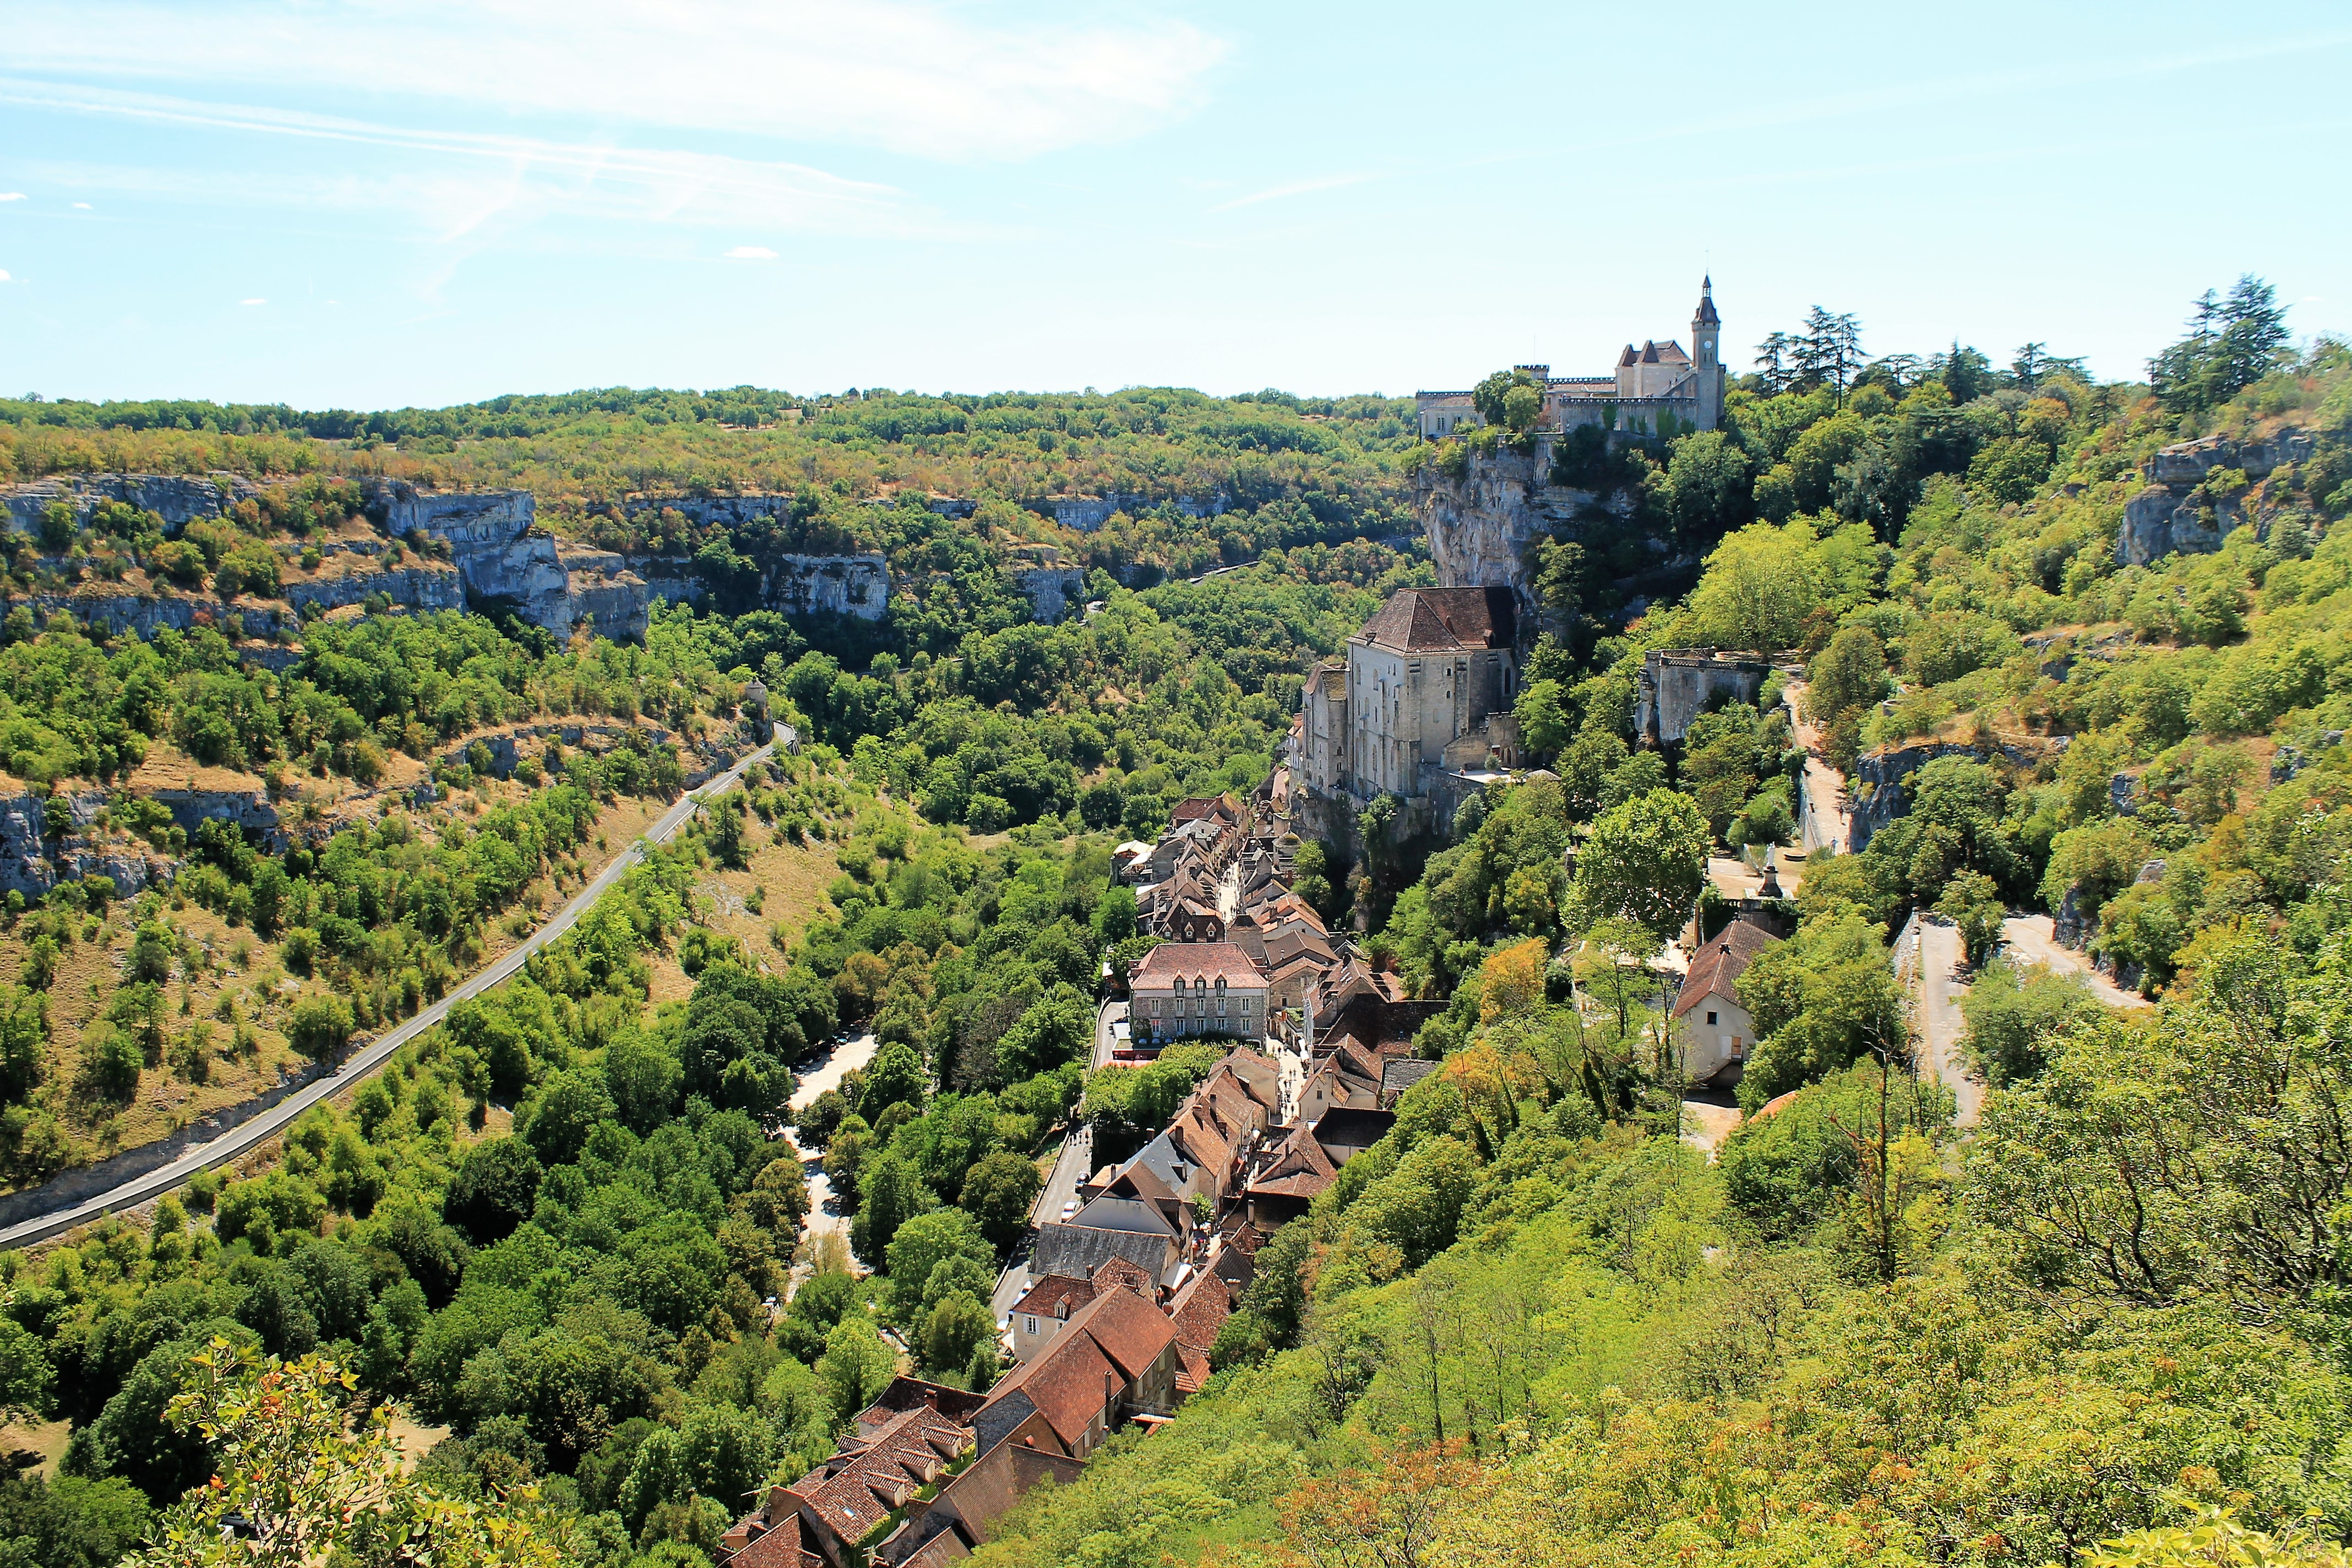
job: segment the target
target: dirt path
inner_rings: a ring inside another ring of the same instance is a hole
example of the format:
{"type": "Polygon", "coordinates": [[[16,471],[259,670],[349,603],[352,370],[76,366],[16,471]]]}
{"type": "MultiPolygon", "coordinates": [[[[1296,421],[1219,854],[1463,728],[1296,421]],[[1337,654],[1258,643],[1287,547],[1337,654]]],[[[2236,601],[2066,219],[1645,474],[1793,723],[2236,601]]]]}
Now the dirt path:
{"type": "Polygon", "coordinates": [[[1784,690],[1795,737],[1807,752],[1801,805],[1800,843],[1808,854],[1827,845],[1844,854],[1851,844],[1851,811],[1843,776],[1821,757],[1823,737],[1820,728],[1801,716],[1802,700],[1806,688],[1803,682],[1791,682],[1784,690]]]}

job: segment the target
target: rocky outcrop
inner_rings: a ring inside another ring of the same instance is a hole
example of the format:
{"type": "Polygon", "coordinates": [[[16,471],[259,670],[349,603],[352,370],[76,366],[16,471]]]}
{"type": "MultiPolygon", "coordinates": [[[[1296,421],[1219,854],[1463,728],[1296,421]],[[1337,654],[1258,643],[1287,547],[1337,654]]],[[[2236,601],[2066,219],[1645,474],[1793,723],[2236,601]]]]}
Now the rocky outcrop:
{"type": "Polygon", "coordinates": [[[331,578],[306,580],[289,577],[281,587],[283,597],[306,616],[347,605],[361,604],[382,593],[394,604],[416,611],[462,610],[466,604],[465,588],[456,569],[436,564],[407,564],[375,573],[361,572],[331,578]]]}
{"type": "Polygon", "coordinates": [[[228,629],[232,616],[238,620],[245,637],[268,638],[299,626],[298,616],[288,607],[247,599],[233,602],[173,595],[142,595],[124,590],[96,590],[78,593],[33,595],[14,602],[30,607],[37,620],[43,621],[60,611],[91,626],[117,635],[129,631],[149,640],[164,628],[185,632],[200,625],[228,629]]]}
{"type": "Polygon", "coordinates": [[[240,790],[209,790],[168,787],[147,791],[148,797],[170,811],[173,823],[193,837],[208,819],[230,822],[275,852],[283,849],[291,842],[277,808],[261,787],[240,790]]]}
{"type": "Polygon", "coordinates": [[[105,500],[121,501],[156,513],[174,528],[199,518],[216,516],[237,500],[259,493],[257,486],[240,476],[224,473],[198,477],[121,473],[58,476],[0,490],[0,504],[5,504],[7,527],[18,532],[34,532],[47,507],[61,500],[73,509],[78,521],[85,521],[92,510],[105,500]]]}
{"type": "Polygon", "coordinates": [[[1977,756],[1975,749],[1965,744],[1929,742],[1885,749],[1859,757],[1848,791],[1852,803],[1849,852],[1860,853],[1875,834],[1907,813],[1909,801],[1902,781],[1927,763],[1945,756],[1977,756]]]}
{"type": "Polygon", "coordinates": [[[168,878],[169,868],[123,840],[92,843],[82,836],[109,797],[103,789],[68,793],[66,800],[75,826],[71,832],[52,837],[46,832],[46,799],[29,793],[0,797],[0,891],[16,891],[29,900],[40,898],[57,884],[96,875],[110,878],[118,897],[131,897],[168,878]]]}
{"type": "MultiPolygon", "coordinates": [[[[1547,538],[1578,539],[1629,526],[1631,499],[1622,493],[1607,494],[1551,483],[1555,460],[1554,442],[1538,436],[1526,453],[1501,443],[1491,452],[1468,451],[1460,474],[1446,474],[1433,463],[1424,463],[1415,477],[1415,504],[1442,586],[1511,586],[1531,604],[1534,545],[1547,538]]],[[[1662,566],[1670,550],[1663,538],[1644,541],[1662,566]]]]}
{"type": "Polygon", "coordinates": [[[826,556],[791,554],[775,555],[761,561],[761,600],[766,606],[787,614],[834,613],[866,620],[877,620],[887,612],[891,579],[886,558],[878,553],[826,556]]]}
{"type": "Polygon", "coordinates": [[[1071,565],[1014,567],[1008,573],[1014,584],[1030,598],[1035,621],[1051,626],[1062,619],[1073,605],[1084,603],[1085,577],[1082,570],[1071,565]]]}
{"type": "Polygon", "coordinates": [[[1053,518],[1058,525],[1079,532],[1098,531],[1114,514],[1124,511],[1131,516],[1166,505],[1186,516],[1196,519],[1223,515],[1230,508],[1230,499],[1221,493],[1203,500],[1187,494],[1158,499],[1141,493],[1127,494],[1114,492],[1100,496],[1047,498],[1029,503],[1031,510],[1053,518]]]}
{"type": "Polygon", "coordinates": [[[405,539],[423,534],[444,542],[462,589],[450,607],[461,607],[468,599],[510,602],[524,619],[561,637],[568,637],[583,616],[593,616],[600,634],[620,637],[643,636],[650,599],[644,584],[623,567],[620,557],[605,552],[568,550],[535,521],[535,501],[529,491],[426,492],[398,479],[371,482],[366,491],[370,514],[394,537],[405,539]],[[572,570],[575,562],[602,581],[582,582],[576,594],[572,570]]]}
{"type": "Polygon", "coordinates": [[[2218,471],[2234,471],[2249,481],[2260,480],[2282,466],[2307,461],[2315,449],[2312,437],[2287,427],[2259,440],[2211,436],[2162,448],[2142,466],[2147,486],[2126,503],[2115,556],[2120,565],[2149,565],[2171,554],[2214,552],[2230,531],[2248,520],[2242,507],[2242,489],[2216,489],[2206,481],[2218,471]]]}
{"type": "Polygon", "coordinates": [[[402,479],[378,479],[363,481],[362,493],[369,516],[389,535],[401,540],[421,532],[447,540],[453,544],[500,545],[530,529],[535,521],[535,499],[526,490],[466,491],[427,491],[402,479]]]}

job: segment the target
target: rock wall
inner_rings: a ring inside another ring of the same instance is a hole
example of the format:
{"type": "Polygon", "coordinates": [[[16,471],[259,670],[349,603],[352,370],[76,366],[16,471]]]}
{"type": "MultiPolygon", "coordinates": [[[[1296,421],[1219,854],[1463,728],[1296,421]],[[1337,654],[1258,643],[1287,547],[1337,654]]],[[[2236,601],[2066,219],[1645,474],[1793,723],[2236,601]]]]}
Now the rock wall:
{"type": "Polygon", "coordinates": [[[198,518],[218,516],[226,505],[259,493],[257,486],[240,476],[224,473],[199,477],[145,474],[106,474],[58,476],[0,490],[0,504],[5,504],[7,528],[18,532],[35,531],[47,507],[61,499],[73,508],[78,521],[85,520],[95,507],[106,500],[122,501],[160,514],[167,524],[178,526],[198,518]]]}
{"type": "Polygon", "coordinates": [[[239,826],[273,851],[281,851],[292,842],[277,808],[262,789],[212,791],[185,788],[163,788],[148,791],[149,797],[170,811],[174,824],[193,836],[206,820],[224,820],[239,826]]]}
{"type": "MultiPolygon", "coordinates": [[[[388,595],[394,603],[416,611],[463,610],[466,601],[464,585],[457,569],[436,563],[404,565],[373,574],[352,574],[334,578],[308,581],[288,578],[281,587],[284,599],[306,614],[362,602],[379,593],[388,595]]],[[[249,613],[246,624],[252,629],[249,613]]]]}
{"type": "Polygon", "coordinates": [[[2307,461],[2315,450],[2312,437],[2287,427],[2266,438],[2252,441],[2211,436],[2162,448],[2142,466],[2147,486],[2127,502],[2116,545],[2116,562],[2122,565],[2149,565],[2173,553],[2200,553],[2216,552],[2228,533],[2247,520],[2239,496],[2212,497],[2200,489],[2215,469],[2241,469],[2250,480],[2258,480],[2282,466],[2307,461]]]}
{"type": "Polygon", "coordinates": [[[1013,581],[1029,598],[1037,622],[1049,625],[1059,622],[1073,605],[1083,604],[1085,596],[1085,574],[1081,569],[1072,566],[1014,568],[1010,573],[1013,581]]]}
{"type": "MultiPolygon", "coordinates": [[[[1632,500],[1622,493],[1605,494],[1551,483],[1555,446],[1549,437],[1538,437],[1526,454],[1501,444],[1491,453],[1470,452],[1463,474],[1450,477],[1425,463],[1415,477],[1416,509],[1442,586],[1511,586],[1525,604],[1533,604],[1533,547],[1542,539],[1559,537],[1590,542],[1629,526],[1632,500]]],[[[1646,541],[1659,565],[1670,564],[1665,540],[1646,541]]],[[[1524,624],[1534,630],[1532,616],[1524,624]]]]}
{"type": "Polygon", "coordinates": [[[1927,763],[1948,755],[1976,755],[1973,747],[1950,742],[1922,742],[1870,752],[1859,758],[1848,788],[1851,808],[1850,841],[1844,851],[1859,854],[1876,833],[1907,813],[1909,801],[1901,781],[1927,763]]]}
{"type": "Polygon", "coordinates": [[[1186,495],[1157,499],[1140,493],[1128,494],[1114,492],[1098,497],[1049,498],[1030,503],[1032,510],[1053,518],[1058,525],[1079,532],[1099,530],[1114,513],[1126,510],[1130,516],[1165,504],[1185,515],[1196,519],[1223,515],[1231,506],[1230,499],[1221,493],[1203,500],[1186,495]]]}
{"type": "Polygon", "coordinates": [[[432,607],[462,607],[467,598],[511,600],[525,619],[560,637],[568,637],[580,618],[593,615],[598,632],[615,638],[644,635],[650,598],[644,582],[626,571],[619,557],[612,552],[568,549],[535,522],[535,500],[529,491],[426,492],[401,480],[372,481],[366,491],[370,514],[394,538],[423,533],[445,542],[462,588],[455,605],[432,607]],[[574,584],[574,567],[580,567],[583,580],[574,584]]]}
{"type": "Polygon", "coordinates": [[[164,627],[184,632],[200,624],[225,627],[231,616],[240,618],[246,637],[268,638],[299,629],[299,618],[292,610],[269,603],[249,600],[232,602],[177,596],[156,596],[101,589],[84,593],[33,595],[14,602],[29,606],[37,621],[61,611],[84,623],[113,634],[132,631],[148,640],[164,627]]]}
{"type": "Polygon", "coordinates": [[[87,790],[69,794],[67,801],[77,827],[76,835],[53,841],[45,837],[45,798],[27,793],[0,797],[0,892],[15,890],[31,900],[39,898],[58,883],[95,875],[111,878],[118,896],[129,898],[170,877],[171,868],[141,849],[120,841],[92,845],[79,837],[110,798],[106,790],[87,790]]]}
{"type": "Polygon", "coordinates": [[[887,612],[891,579],[886,558],[878,553],[831,556],[781,554],[762,561],[761,602],[769,607],[787,614],[834,613],[866,620],[877,620],[887,612]]]}
{"type": "Polygon", "coordinates": [[[1681,742],[1694,721],[1711,709],[1737,702],[1754,703],[1771,668],[1765,657],[1703,649],[1654,650],[1646,655],[1640,679],[1634,722],[1637,738],[1654,745],[1681,742]]]}

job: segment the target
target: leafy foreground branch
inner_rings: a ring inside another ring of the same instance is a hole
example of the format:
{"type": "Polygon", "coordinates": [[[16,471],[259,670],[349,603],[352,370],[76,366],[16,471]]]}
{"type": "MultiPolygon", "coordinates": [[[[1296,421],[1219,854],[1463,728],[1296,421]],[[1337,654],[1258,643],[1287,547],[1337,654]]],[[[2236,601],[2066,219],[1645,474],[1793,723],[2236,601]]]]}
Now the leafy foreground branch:
{"type": "Polygon", "coordinates": [[[391,1428],[394,1408],[379,1405],[355,1432],[350,1416],[357,1378],[318,1356],[288,1364],[216,1337],[190,1361],[187,1384],[166,1412],[175,1428],[198,1430],[219,1452],[219,1471],[159,1518],[154,1547],[124,1560],[139,1568],[217,1563],[306,1565],[336,1559],[458,1568],[472,1564],[553,1565],[563,1559],[529,1488],[486,1503],[446,1495],[427,1481],[409,1477],[391,1428]]]}

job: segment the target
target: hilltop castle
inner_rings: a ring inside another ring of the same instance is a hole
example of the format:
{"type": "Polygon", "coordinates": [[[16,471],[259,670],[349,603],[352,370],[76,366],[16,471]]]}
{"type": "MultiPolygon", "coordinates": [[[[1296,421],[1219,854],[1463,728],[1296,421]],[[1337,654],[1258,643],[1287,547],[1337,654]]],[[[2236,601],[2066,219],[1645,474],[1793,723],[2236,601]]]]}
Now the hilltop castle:
{"type": "MultiPolygon", "coordinates": [[[[1727,379],[1719,353],[1721,321],[1711,298],[1711,277],[1703,279],[1702,296],[1692,321],[1693,350],[1686,354],[1677,342],[1645,342],[1639,350],[1628,342],[1612,376],[1552,377],[1549,365],[1528,364],[1513,367],[1529,374],[1546,392],[1539,429],[1562,432],[1586,426],[1659,436],[1717,427],[1722,415],[1727,379]]],[[[1416,392],[1420,435],[1433,440],[1485,423],[1469,391],[1416,392]]]]}

